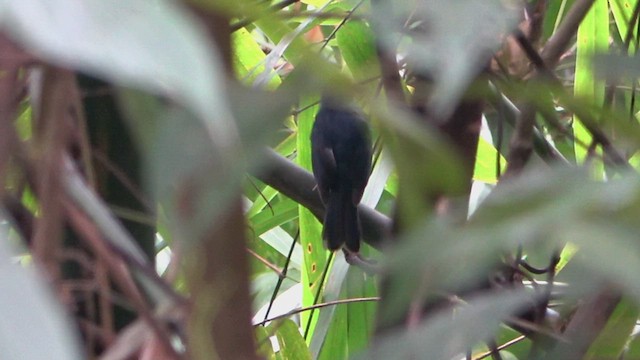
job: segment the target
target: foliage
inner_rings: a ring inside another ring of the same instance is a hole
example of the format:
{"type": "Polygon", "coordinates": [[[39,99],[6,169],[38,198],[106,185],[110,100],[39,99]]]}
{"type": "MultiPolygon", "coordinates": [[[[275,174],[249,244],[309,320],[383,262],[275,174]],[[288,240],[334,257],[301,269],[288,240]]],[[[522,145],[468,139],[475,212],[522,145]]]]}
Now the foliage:
{"type": "Polygon", "coordinates": [[[0,318],[0,347],[8,358],[34,359],[217,358],[322,359],[584,358],[589,359],[632,359],[638,357],[637,323],[640,312],[640,232],[639,131],[635,98],[639,68],[637,55],[640,2],[617,0],[500,1],[446,0],[393,1],[375,0],[193,1],[0,0],[0,177],[4,183],[0,195],[0,303],[6,316],[0,318]],[[366,112],[375,140],[373,169],[360,207],[364,245],[361,251],[377,271],[348,264],[342,252],[326,252],[321,239],[323,210],[311,173],[310,135],[320,94],[329,92],[352,100],[366,112]]]}

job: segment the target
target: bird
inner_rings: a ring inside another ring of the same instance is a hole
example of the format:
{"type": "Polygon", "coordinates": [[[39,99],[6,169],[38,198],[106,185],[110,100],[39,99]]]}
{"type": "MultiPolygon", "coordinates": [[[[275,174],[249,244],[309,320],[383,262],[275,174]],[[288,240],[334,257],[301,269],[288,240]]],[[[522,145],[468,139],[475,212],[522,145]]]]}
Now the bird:
{"type": "Polygon", "coordinates": [[[315,119],[311,134],[312,162],[312,169],[325,210],[322,235],[325,246],[332,251],[343,249],[358,255],[360,247],[361,230],[357,207],[361,200],[370,175],[372,152],[370,131],[364,116],[352,105],[324,95],[320,102],[320,107],[315,119]]]}

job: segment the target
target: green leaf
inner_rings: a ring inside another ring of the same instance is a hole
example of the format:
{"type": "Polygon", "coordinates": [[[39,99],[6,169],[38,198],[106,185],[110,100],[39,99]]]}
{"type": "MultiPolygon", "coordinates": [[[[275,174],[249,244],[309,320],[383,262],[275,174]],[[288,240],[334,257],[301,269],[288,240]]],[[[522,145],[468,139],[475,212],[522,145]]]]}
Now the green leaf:
{"type": "MultiPolygon", "coordinates": [[[[336,39],[342,55],[354,78],[358,83],[367,80],[377,77],[380,73],[376,50],[374,34],[364,21],[359,21],[351,20],[346,23],[340,28],[336,34],[336,39]]],[[[373,95],[374,91],[371,91],[371,95],[373,95]]],[[[370,88],[374,90],[374,86],[370,88]]]]}
{"type": "Polygon", "coordinates": [[[307,4],[312,5],[319,8],[320,7],[324,6],[330,0],[301,0],[301,2],[307,4]]]}
{"type": "Polygon", "coordinates": [[[619,359],[636,324],[640,311],[637,305],[628,298],[623,298],[616,308],[596,340],[592,344],[587,353],[585,358],[586,360],[607,359],[619,359]]]}
{"type": "Polygon", "coordinates": [[[271,360],[275,360],[275,354],[271,345],[270,339],[269,339],[271,335],[267,329],[263,326],[256,326],[254,328],[256,336],[257,349],[257,353],[264,358],[271,360]]]}
{"type": "Polygon", "coordinates": [[[317,357],[318,360],[335,360],[348,359],[348,310],[346,306],[337,306],[334,310],[322,347],[318,356],[317,357]]]}
{"type": "MultiPolygon", "coordinates": [[[[303,306],[308,306],[313,305],[323,272],[327,263],[329,253],[324,247],[322,237],[322,225],[309,210],[299,204],[299,214],[300,240],[303,251],[304,264],[302,274],[303,296],[303,306]]],[[[319,106],[315,105],[298,114],[297,153],[297,163],[306,169],[311,170],[311,146],[310,144],[311,132],[318,107],[319,106]]],[[[302,321],[302,328],[305,329],[308,321],[312,321],[308,339],[312,339],[315,319],[309,319],[310,312],[306,312],[301,315],[302,321]]],[[[313,99],[307,99],[301,103],[301,109],[312,103],[313,99]]]]}
{"type": "MultiPolygon", "coordinates": [[[[312,338],[309,347],[314,358],[318,358],[322,352],[327,351],[327,355],[334,355],[341,358],[346,350],[346,336],[342,338],[335,338],[331,337],[335,327],[337,327],[339,332],[347,331],[342,325],[346,317],[346,310],[342,310],[344,315],[342,320],[336,320],[337,314],[336,306],[328,306],[320,309],[318,318],[312,338]],[[325,343],[327,340],[330,345],[325,349],[325,343]]],[[[339,299],[342,292],[343,286],[349,267],[344,258],[343,252],[336,252],[330,273],[328,274],[322,300],[326,302],[334,301],[339,299]]]]}
{"type": "MultiPolygon", "coordinates": [[[[265,70],[266,55],[251,34],[244,27],[232,33],[233,55],[233,63],[238,77],[245,83],[250,84],[255,80],[256,76],[265,70]]],[[[281,84],[280,76],[274,75],[267,83],[267,88],[274,88],[281,84]]]]}
{"type": "Polygon", "coordinates": [[[270,208],[265,208],[260,212],[250,218],[252,229],[256,236],[259,236],[274,228],[297,218],[298,214],[298,204],[292,201],[287,199],[287,201],[281,201],[276,203],[270,208]]]}
{"type": "MultiPolygon", "coordinates": [[[[351,356],[365,349],[369,344],[374,327],[376,302],[357,302],[346,305],[348,314],[347,324],[348,340],[348,351],[351,356]]],[[[377,296],[377,291],[373,277],[365,275],[359,268],[351,267],[347,274],[346,285],[346,294],[348,299],[353,299],[377,296]]]]}
{"type": "MultiPolygon", "coordinates": [[[[613,17],[615,23],[619,33],[619,37],[624,41],[629,30],[629,25],[631,22],[633,12],[636,2],[627,0],[609,0],[609,3],[613,17]]],[[[634,28],[632,32],[632,40],[629,45],[629,53],[635,53],[635,45],[633,39],[637,38],[637,29],[634,28]]]]}
{"type": "Polygon", "coordinates": [[[543,26],[543,39],[549,39],[556,30],[561,21],[562,21],[573,4],[575,0],[561,0],[559,1],[552,1],[547,3],[547,8],[545,12],[545,16],[543,26]]]}
{"type": "MultiPolygon", "coordinates": [[[[475,164],[473,179],[477,181],[493,184],[497,183],[497,178],[496,174],[497,168],[497,152],[494,146],[488,143],[484,138],[480,137],[478,144],[477,154],[475,164]]],[[[502,155],[499,155],[503,172],[506,167],[506,161],[502,155]]]]}
{"type": "Polygon", "coordinates": [[[289,319],[285,319],[280,322],[275,323],[269,326],[269,328],[276,328],[275,332],[280,346],[280,354],[282,355],[282,359],[287,360],[311,360],[311,355],[304,339],[300,333],[299,329],[295,323],[289,319]]]}
{"type": "MultiPolygon", "coordinates": [[[[598,80],[594,77],[592,61],[592,57],[598,52],[603,52],[608,48],[609,34],[609,22],[607,0],[596,0],[588,13],[578,27],[574,93],[577,98],[584,99],[599,106],[603,104],[605,87],[604,82],[598,80]]],[[[573,125],[573,129],[574,135],[578,141],[588,145],[592,140],[590,134],[578,119],[574,118],[573,125]]],[[[587,149],[583,148],[576,140],[575,148],[576,159],[583,162],[587,156],[587,149]]]]}
{"type": "MultiPolygon", "coordinates": [[[[265,185],[258,189],[255,199],[253,199],[251,207],[246,211],[245,216],[250,219],[260,213],[266,208],[268,208],[273,200],[279,193],[278,191],[266,185],[265,185]]],[[[269,208],[268,210],[273,211],[269,208]]]]}
{"type": "Polygon", "coordinates": [[[624,354],[624,359],[627,360],[639,360],[640,358],[640,337],[636,333],[632,338],[627,349],[624,354]]]}
{"type": "MultiPolygon", "coordinates": [[[[274,228],[269,231],[261,235],[261,239],[282,255],[286,257],[287,256],[291,246],[295,239],[286,232],[280,228],[274,228]]],[[[290,266],[296,269],[303,269],[302,259],[303,259],[301,246],[295,243],[291,259],[290,266]]]]}

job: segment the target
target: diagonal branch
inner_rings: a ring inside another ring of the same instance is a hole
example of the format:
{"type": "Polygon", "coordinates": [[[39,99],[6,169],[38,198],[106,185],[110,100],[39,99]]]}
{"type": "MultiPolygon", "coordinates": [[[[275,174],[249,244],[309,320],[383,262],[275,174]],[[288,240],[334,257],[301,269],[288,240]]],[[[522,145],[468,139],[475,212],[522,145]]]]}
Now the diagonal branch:
{"type": "Polygon", "coordinates": [[[547,42],[543,50],[541,55],[544,60],[544,62],[548,68],[554,68],[571,41],[583,19],[586,15],[595,1],[596,0],[577,0],[568,12],[563,22],[558,28],[547,42]]]}
{"type": "MultiPolygon", "coordinates": [[[[324,215],[324,208],[321,202],[313,175],[271,149],[267,149],[263,154],[265,158],[266,167],[261,171],[256,172],[254,176],[263,182],[295,201],[309,209],[318,219],[322,219],[324,215]]],[[[386,234],[390,232],[391,222],[389,218],[373,209],[361,204],[358,208],[362,226],[363,240],[368,244],[376,248],[380,249],[386,234]]]]}

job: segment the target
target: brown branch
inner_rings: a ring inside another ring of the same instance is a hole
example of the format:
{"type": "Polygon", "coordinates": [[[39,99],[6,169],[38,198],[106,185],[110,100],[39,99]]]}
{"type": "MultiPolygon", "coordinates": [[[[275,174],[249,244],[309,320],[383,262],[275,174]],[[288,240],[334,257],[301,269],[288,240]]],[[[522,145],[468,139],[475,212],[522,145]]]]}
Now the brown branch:
{"type": "Polygon", "coordinates": [[[67,214],[67,218],[72,226],[81,236],[87,246],[92,249],[97,256],[104,261],[118,286],[132,303],[140,315],[154,331],[156,335],[161,339],[166,351],[173,353],[177,359],[178,355],[171,345],[168,334],[161,324],[155,320],[153,313],[140,291],[136,285],[124,262],[113,254],[111,250],[106,246],[97,227],[92,222],[89,217],[73,204],[74,203],[67,198],[64,202],[64,207],[67,214]]]}
{"type": "Polygon", "coordinates": [[[508,178],[520,173],[524,168],[530,157],[533,149],[533,134],[535,127],[535,121],[536,109],[534,105],[530,103],[525,104],[514,129],[510,143],[510,150],[507,157],[508,165],[504,177],[508,178]]]}
{"type": "Polygon", "coordinates": [[[127,174],[116,164],[108,158],[108,156],[102,151],[98,149],[94,149],[90,154],[115,177],[129,192],[149,213],[154,213],[154,209],[155,205],[145,196],[143,192],[127,174]]]}
{"type": "Polygon", "coordinates": [[[542,52],[541,56],[548,68],[554,68],[561,57],[569,45],[571,40],[576,33],[581,22],[588,12],[595,1],[593,0],[577,0],[568,12],[565,18],[558,28],[547,42],[542,52]]]}
{"type": "Polygon", "coordinates": [[[40,207],[41,216],[36,219],[32,243],[34,257],[40,261],[47,270],[50,280],[55,281],[59,280],[60,270],[55,254],[59,253],[62,245],[62,206],[61,202],[62,186],[60,178],[61,174],[63,154],[68,144],[70,100],[70,92],[74,82],[73,72],[46,66],[43,71],[42,83],[34,86],[41,86],[42,94],[40,98],[40,103],[34,105],[36,109],[36,123],[34,134],[36,159],[36,185],[40,207]]]}
{"type": "MultiPolygon", "coordinates": [[[[516,125],[511,142],[511,151],[508,158],[509,164],[506,174],[510,176],[521,171],[530,156],[533,148],[533,136],[535,121],[536,107],[532,104],[527,104],[522,112],[520,120],[516,125]]],[[[565,104],[571,106],[573,102],[570,95],[564,90],[559,79],[549,70],[551,66],[542,59],[544,55],[539,55],[525,36],[520,32],[516,32],[516,39],[524,51],[535,66],[536,70],[529,81],[534,83],[545,80],[551,82],[551,91],[561,99],[565,99],[565,104]]],[[[580,121],[590,133],[594,141],[602,146],[604,154],[604,161],[625,168],[632,169],[627,161],[617,149],[603,131],[598,127],[597,122],[590,112],[586,111],[579,106],[573,106],[568,109],[573,111],[580,121]]],[[[548,115],[547,111],[542,112],[548,115]]]]}
{"type": "Polygon", "coordinates": [[[493,350],[481,354],[474,358],[474,360],[481,360],[487,358],[492,355],[495,351],[500,351],[506,349],[511,346],[527,338],[526,337],[525,335],[521,335],[503,344],[498,346],[493,350]]]}
{"type": "MultiPolygon", "coordinates": [[[[25,58],[20,50],[8,39],[0,32],[0,74],[0,110],[0,179],[5,179],[5,168],[10,158],[18,139],[13,126],[14,115],[22,98],[20,88],[19,73],[20,67],[24,64],[25,58]]],[[[0,198],[4,190],[4,186],[0,188],[0,198]]]]}
{"type": "MultiPolygon", "coordinates": [[[[197,244],[189,248],[185,248],[185,256],[189,256],[192,261],[187,262],[187,281],[191,291],[192,306],[188,321],[188,336],[187,353],[191,358],[200,359],[218,357],[222,359],[258,359],[254,334],[251,327],[251,303],[249,279],[250,273],[248,257],[246,251],[246,225],[240,195],[240,188],[234,198],[229,204],[226,211],[197,239],[197,244]]],[[[234,71],[232,61],[231,30],[228,15],[218,10],[206,9],[192,5],[193,12],[200,18],[211,41],[209,45],[218,49],[223,61],[225,73],[230,79],[234,71]]],[[[192,186],[186,180],[178,189],[176,195],[188,203],[193,203],[202,189],[192,186]]],[[[189,210],[178,212],[178,220],[187,223],[195,216],[189,210]]],[[[204,166],[214,166],[224,172],[224,164],[215,164],[209,163],[204,166]]]]}
{"type": "Polygon", "coordinates": [[[566,341],[559,342],[551,353],[549,358],[558,359],[582,359],[607,323],[614,310],[621,300],[621,296],[619,291],[609,286],[605,286],[584,303],[579,306],[564,332],[563,337],[566,341]]]}
{"type": "Polygon", "coordinates": [[[11,194],[5,194],[2,200],[1,204],[8,212],[13,221],[13,224],[22,237],[27,243],[31,240],[33,232],[33,226],[35,219],[33,215],[22,203],[18,198],[11,194]]]}
{"type": "MultiPolygon", "coordinates": [[[[263,155],[266,164],[263,169],[254,173],[255,177],[308,209],[322,222],[324,215],[324,208],[316,189],[317,185],[312,174],[299,166],[270,149],[266,149],[263,155]]],[[[358,208],[362,226],[363,240],[368,244],[378,249],[382,247],[383,241],[390,230],[391,222],[388,217],[364,205],[360,204],[358,208]]]]}
{"type": "MultiPolygon", "coordinates": [[[[179,295],[165,282],[158,276],[152,264],[147,260],[146,256],[132,237],[125,229],[121,223],[117,221],[107,207],[88,186],[68,158],[65,162],[64,192],[68,201],[78,208],[89,217],[99,231],[107,246],[136,271],[136,275],[145,279],[148,285],[153,286],[164,295],[176,304],[184,304],[184,299],[179,295]]],[[[165,300],[165,298],[154,298],[154,300],[165,300]]],[[[156,295],[148,293],[147,296],[156,295]]]]}
{"type": "Polygon", "coordinates": [[[278,275],[278,277],[282,277],[283,273],[281,269],[280,269],[275,265],[271,263],[266,259],[258,254],[254,251],[248,248],[245,250],[261,263],[278,275]]]}

